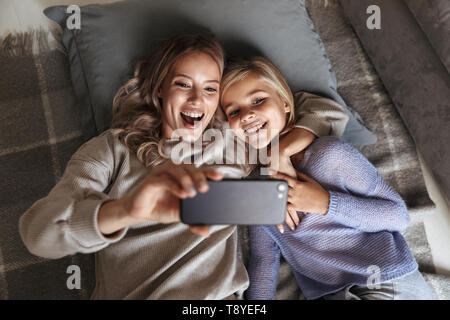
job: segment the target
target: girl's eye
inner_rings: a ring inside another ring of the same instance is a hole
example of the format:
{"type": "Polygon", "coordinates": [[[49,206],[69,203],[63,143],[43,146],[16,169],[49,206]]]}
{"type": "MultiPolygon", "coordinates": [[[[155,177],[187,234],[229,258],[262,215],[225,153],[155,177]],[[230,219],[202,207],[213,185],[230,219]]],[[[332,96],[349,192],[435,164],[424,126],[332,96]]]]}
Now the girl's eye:
{"type": "Polygon", "coordinates": [[[235,116],[239,114],[239,109],[237,109],[232,111],[227,115],[230,117],[231,117],[235,116]]]}
{"type": "Polygon", "coordinates": [[[185,83],[179,82],[175,82],[176,85],[184,88],[187,88],[189,86],[185,83]]]}
{"type": "Polygon", "coordinates": [[[258,98],[260,99],[256,99],[253,103],[255,105],[262,103],[265,99],[266,98],[258,98]]]}

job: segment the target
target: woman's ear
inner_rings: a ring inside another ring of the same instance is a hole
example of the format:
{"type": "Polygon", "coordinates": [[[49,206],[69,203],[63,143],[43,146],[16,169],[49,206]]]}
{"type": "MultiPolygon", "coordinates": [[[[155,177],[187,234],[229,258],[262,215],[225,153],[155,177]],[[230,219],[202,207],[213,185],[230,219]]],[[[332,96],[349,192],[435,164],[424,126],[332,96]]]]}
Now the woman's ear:
{"type": "Polygon", "coordinates": [[[157,92],[157,94],[158,98],[162,98],[162,90],[160,86],[157,92]]]}
{"type": "Polygon", "coordinates": [[[284,102],[284,107],[285,113],[289,113],[290,112],[290,108],[286,102],[284,102]]]}

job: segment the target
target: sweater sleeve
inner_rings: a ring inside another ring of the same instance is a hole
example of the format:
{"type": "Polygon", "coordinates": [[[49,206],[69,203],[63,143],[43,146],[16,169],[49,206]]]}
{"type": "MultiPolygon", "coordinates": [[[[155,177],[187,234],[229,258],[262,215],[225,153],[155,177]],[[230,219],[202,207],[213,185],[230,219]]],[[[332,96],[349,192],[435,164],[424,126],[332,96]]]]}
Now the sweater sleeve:
{"type": "Polygon", "coordinates": [[[346,192],[336,191],[329,191],[330,195],[330,202],[327,217],[344,225],[358,229],[365,232],[393,231],[403,232],[407,227],[410,221],[408,211],[404,202],[398,193],[391,188],[383,179],[374,166],[357,150],[348,144],[338,140],[333,146],[333,150],[327,153],[328,170],[332,170],[338,175],[338,179],[341,187],[346,192]]]}
{"type": "Polygon", "coordinates": [[[344,131],[349,118],[345,108],[333,100],[309,93],[300,91],[294,95],[296,122],[294,127],[306,129],[314,133],[317,137],[328,136],[335,136],[340,137],[344,131]]]}
{"type": "Polygon", "coordinates": [[[277,278],[280,264],[280,250],[278,246],[268,233],[265,231],[263,226],[249,226],[250,248],[250,257],[248,270],[250,283],[246,295],[246,299],[257,300],[271,300],[275,299],[276,293],[277,278]]]}
{"type": "Polygon", "coordinates": [[[113,154],[108,144],[107,135],[103,134],[90,140],[80,147],[70,160],[61,179],[53,188],[47,196],[37,201],[19,219],[19,233],[25,245],[30,252],[38,256],[51,259],[56,259],[77,253],[90,253],[98,251],[123,238],[127,230],[123,229],[110,236],[106,237],[100,232],[97,222],[97,216],[100,206],[104,203],[113,199],[103,192],[108,186],[112,178],[114,162],[113,154]]]}

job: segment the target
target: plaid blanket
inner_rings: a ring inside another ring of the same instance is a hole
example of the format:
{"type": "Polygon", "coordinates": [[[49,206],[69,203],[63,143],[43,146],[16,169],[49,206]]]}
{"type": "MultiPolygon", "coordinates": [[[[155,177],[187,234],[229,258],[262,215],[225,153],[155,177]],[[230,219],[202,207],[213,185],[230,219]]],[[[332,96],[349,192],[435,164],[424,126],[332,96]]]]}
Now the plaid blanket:
{"type": "Polygon", "coordinates": [[[39,29],[28,33],[11,35],[1,40],[0,63],[0,125],[1,129],[0,142],[0,174],[1,178],[0,215],[2,219],[0,227],[0,299],[73,299],[88,298],[95,284],[93,255],[77,255],[54,261],[39,258],[28,253],[21,240],[18,231],[18,220],[22,213],[37,200],[47,195],[51,188],[58,182],[70,157],[82,143],[78,110],[72,90],[67,57],[59,50],[50,50],[47,41],[48,34],[39,29]],[[66,283],[68,277],[67,268],[71,265],[78,265],[82,269],[81,290],[68,290],[66,283]]]}
{"type": "MultiPolygon", "coordinates": [[[[60,178],[70,157],[82,143],[78,107],[72,91],[68,61],[64,53],[48,46],[49,35],[41,29],[22,34],[12,34],[0,40],[0,158],[0,213],[2,220],[0,227],[0,299],[88,299],[95,284],[93,255],[76,255],[57,260],[47,260],[31,255],[24,246],[18,233],[18,219],[35,201],[45,196],[60,178]],[[69,277],[68,268],[72,265],[80,266],[81,273],[81,289],[68,289],[67,282],[69,277]]],[[[448,279],[434,275],[434,267],[422,220],[422,215],[434,207],[428,197],[413,143],[393,105],[360,45],[357,38],[347,23],[336,0],[308,0],[307,5],[317,30],[323,41],[337,76],[340,93],[347,103],[358,111],[370,129],[377,133],[378,143],[360,150],[377,168],[383,176],[404,198],[410,210],[412,222],[405,235],[424,275],[438,298],[450,297],[444,289],[448,279]]],[[[297,299],[302,297],[287,264],[282,261],[279,279],[277,299],[297,299]]],[[[248,258],[247,228],[239,228],[241,255],[245,262],[248,258]]]]}

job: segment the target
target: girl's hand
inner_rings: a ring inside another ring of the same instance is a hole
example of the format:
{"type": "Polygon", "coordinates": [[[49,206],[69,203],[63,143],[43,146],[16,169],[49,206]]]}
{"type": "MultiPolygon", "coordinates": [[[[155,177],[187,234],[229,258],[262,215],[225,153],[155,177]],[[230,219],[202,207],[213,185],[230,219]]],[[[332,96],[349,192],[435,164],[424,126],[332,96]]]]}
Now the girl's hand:
{"type": "MultiPolygon", "coordinates": [[[[191,165],[176,165],[171,162],[166,162],[165,164],[152,168],[151,172],[132,194],[127,195],[120,199],[124,208],[123,213],[126,219],[132,219],[137,223],[147,221],[156,221],[162,223],[180,222],[179,199],[196,196],[196,192],[195,188],[202,193],[207,192],[209,188],[207,178],[214,180],[222,180],[223,174],[210,170],[205,170],[199,169],[191,165]]],[[[206,226],[190,226],[191,231],[197,234],[204,235],[208,235],[210,229],[206,226]]]]}
{"type": "MultiPolygon", "coordinates": [[[[330,200],[330,194],[318,182],[304,174],[296,170],[298,180],[281,173],[277,173],[269,177],[275,179],[283,179],[289,184],[288,199],[286,218],[286,222],[293,231],[299,222],[297,211],[308,213],[327,214],[330,200]]],[[[277,225],[278,229],[282,232],[282,225],[277,225]]]]}

